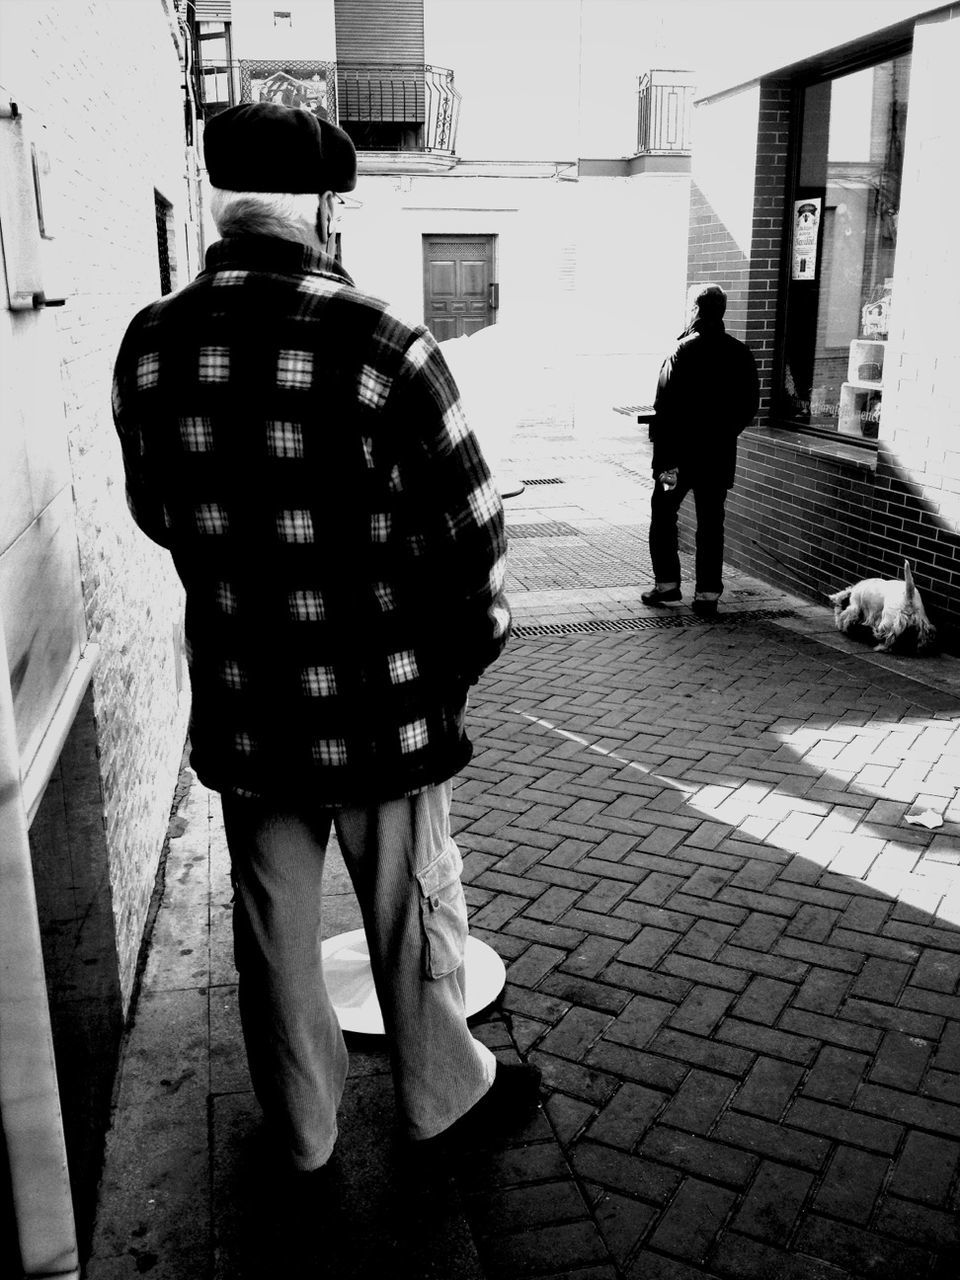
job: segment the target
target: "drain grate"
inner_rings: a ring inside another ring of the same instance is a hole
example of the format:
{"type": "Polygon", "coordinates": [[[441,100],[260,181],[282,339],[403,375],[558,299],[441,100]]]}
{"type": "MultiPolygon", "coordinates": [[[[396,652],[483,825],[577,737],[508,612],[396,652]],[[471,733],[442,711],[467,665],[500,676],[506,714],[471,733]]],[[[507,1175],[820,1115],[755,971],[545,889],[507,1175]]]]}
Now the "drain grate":
{"type": "Polygon", "coordinates": [[[792,610],[745,610],[736,612],[722,613],[708,622],[693,614],[679,613],[662,616],[639,616],[623,618],[575,620],[567,622],[536,624],[516,624],[512,630],[513,636],[520,638],[553,637],[571,634],[585,634],[671,628],[687,626],[712,626],[772,620],[796,616],[792,610]]]}
{"type": "Polygon", "coordinates": [[[578,537],[582,536],[581,531],[570,525],[562,522],[541,522],[517,525],[507,525],[507,534],[509,539],[522,538],[545,538],[578,537]]]}
{"type": "Polygon", "coordinates": [[[546,485],[559,485],[565,483],[564,479],[557,477],[545,478],[521,479],[521,483],[527,486],[546,485]]]}

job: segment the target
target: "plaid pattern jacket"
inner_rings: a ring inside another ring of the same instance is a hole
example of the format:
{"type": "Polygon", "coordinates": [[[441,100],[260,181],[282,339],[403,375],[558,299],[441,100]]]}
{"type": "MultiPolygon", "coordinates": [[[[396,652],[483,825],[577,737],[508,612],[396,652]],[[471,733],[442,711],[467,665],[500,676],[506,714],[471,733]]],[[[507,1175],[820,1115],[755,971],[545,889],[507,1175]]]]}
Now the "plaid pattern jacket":
{"type": "Polygon", "coordinates": [[[429,330],[404,323],[383,302],[359,292],[337,263],[296,243],[273,237],[236,236],[210,247],[205,269],[188,287],[141,310],[126,332],[116,363],[112,404],[125,464],[129,507],[141,530],[171,553],[186,591],[186,630],[192,690],[191,761],[205,786],[247,795],[308,800],[330,807],[377,802],[446,780],[463,767],[472,753],[463,722],[468,687],[498,655],[507,639],[511,616],[503,591],[506,550],[502,502],[461,408],[456,385],[429,330]]]}

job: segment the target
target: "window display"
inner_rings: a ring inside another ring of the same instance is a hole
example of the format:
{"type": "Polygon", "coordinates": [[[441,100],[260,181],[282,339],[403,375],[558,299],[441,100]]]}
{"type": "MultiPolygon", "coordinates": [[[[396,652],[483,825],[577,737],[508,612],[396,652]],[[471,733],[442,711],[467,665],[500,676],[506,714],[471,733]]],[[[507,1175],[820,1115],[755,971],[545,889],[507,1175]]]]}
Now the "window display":
{"type": "Polygon", "coordinates": [[[877,439],[881,423],[884,356],[896,294],[894,269],[911,55],[905,55],[807,87],[803,92],[799,163],[793,201],[783,372],[779,416],[792,426],[867,440],[877,439]]]}

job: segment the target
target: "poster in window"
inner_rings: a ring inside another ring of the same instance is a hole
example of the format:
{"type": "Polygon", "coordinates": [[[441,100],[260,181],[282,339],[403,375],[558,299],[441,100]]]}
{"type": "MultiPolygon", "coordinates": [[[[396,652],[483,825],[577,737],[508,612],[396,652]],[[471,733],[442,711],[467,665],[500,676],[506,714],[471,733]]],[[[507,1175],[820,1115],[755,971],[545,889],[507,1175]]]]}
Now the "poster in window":
{"type": "Polygon", "coordinates": [[[792,277],[792,281],[815,280],[817,269],[817,252],[822,203],[822,197],[812,197],[794,201],[794,219],[792,277]]]}

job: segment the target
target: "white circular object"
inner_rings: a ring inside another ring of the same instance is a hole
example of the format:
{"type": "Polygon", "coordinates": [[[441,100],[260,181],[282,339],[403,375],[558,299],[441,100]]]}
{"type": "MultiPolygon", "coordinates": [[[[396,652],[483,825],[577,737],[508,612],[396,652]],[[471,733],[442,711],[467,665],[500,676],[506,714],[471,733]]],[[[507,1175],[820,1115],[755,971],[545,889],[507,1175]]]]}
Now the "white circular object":
{"type": "MultiPolygon", "coordinates": [[[[343,1031],[373,1035],[384,1035],[384,1026],[373,982],[365,933],[362,928],[337,935],[323,942],[321,949],[326,987],[343,1031]]],[[[491,947],[475,938],[468,936],[465,951],[466,987],[466,1016],[470,1017],[490,1005],[504,988],[506,975],[503,961],[491,947]]]]}

